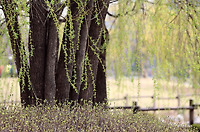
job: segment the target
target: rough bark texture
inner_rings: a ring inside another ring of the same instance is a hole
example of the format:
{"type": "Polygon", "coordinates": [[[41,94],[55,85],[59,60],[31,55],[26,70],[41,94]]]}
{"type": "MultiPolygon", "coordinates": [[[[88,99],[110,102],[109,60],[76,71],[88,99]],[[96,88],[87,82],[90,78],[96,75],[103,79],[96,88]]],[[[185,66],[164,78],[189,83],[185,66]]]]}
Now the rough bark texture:
{"type": "Polygon", "coordinates": [[[55,23],[53,19],[54,18],[50,18],[47,24],[47,38],[46,43],[47,43],[46,47],[47,51],[46,58],[45,77],[45,87],[44,91],[45,99],[48,101],[46,102],[54,103],[56,94],[56,69],[57,55],[58,51],[57,47],[58,43],[58,37],[57,28],[55,23]]]}
{"type": "Polygon", "coordinates": [[[20,89],[21,103],[25,106],[31,105],[32,103],[32,99],[34,98],[32,89],[29,86],[29,81],[28,79],[29,71],[25,70],[29,68],[28,65],[27,57],[25,52],[25,48],[22,42],[21,35],[19,28],[18,17],[17,13],[15,12],[16,8],[12,1],[10,0],[3,0],[2,2],[1,0],[1,5],[2,5],[5,18],[7,23],[7,27],[10,38],[12,49],[15,60],[16,68],[17,66],[18,75],[20,78],[20,89]],[[20,69],[22,73],[18,73],[20,72],[20,69]]]}
{"type": "Polygon", "coordinates": [[[104,70],[101,64],[105,65],[105,52],[100,55],[100,47],[104,42],[104,35],[103,30],[105,30],[105,23],[104,23],[109,1],[97,1],[91,0],[87,1],[77,1],[71,0],[68,8],[63,39],[60,54],[58,56],[58,35],[55,18],[59,18],[60,10],[63,9],[62,5],[66,6],[66,4],[56,4],[59,0],[54,1],[54,5],[43,0],[32,0],[29,2],[30,10],[29,14],[30,16],[30,31],[28,49],[29,47],[29,52],[33,52],[33,56],[30,56],[30,64],[28,62],[25,50],[26,49],[22,41],[17,18],[17,8],[14,4],[10,4],[13,0],[4,0],[0,2],[3,6],[10,38],[18,72],[21,70],[23,73],[18,75],[23,79],[20,80],[21,100],[25,102],[25,106],[33,104],[37,104],[37,102],[43,103],[45,99],[49,103],[53,102],[55,99],[60,103],[65,103],[68,101],[78,101],[82,104],[81,99],[87,100],[91,100],[94,102],[104,102],[107,97],[106,94],[106,79],[104,70]],[[88,84],[86,89],[83,90],[84,81],[88,84]],[[100,57],[102,64],[98,62],[100,57]],[[84,70],[88,73],[83,75],[84,70]],[[84,75],[86,80],[82,80],[84,75]],[[94,99],[94,90],[96,90],[95,95],[94,99]],[[84,57],[87,55],[88,58],[84,57]],[[88,61],[84,60],[88,59],[88,61]]]}
{"type": "Polygon", "coordinates": [[[81,90],[79,99],[87,100],[91,100],[92,102],[93,98],[94,95],[96,99],[96,87],[95,83],[97,74],[98,64],[99,62],[100,48],[102,40],[102,36],[106,34],[102,33],[105,31],[105,22],[104,24],[106,14],[107,12],[109,2],[108,0],[106,1],[100,1],[96,2],[97,6],[97,8],[98,9],[94,10],[92,18],[95,18],[91,22],[90,30],[89,31],[89,35],[87,48],[89,60],[89,64],[87,65],[87,69],[88,73],[87,80],[88,87],[85,89],[84,87],[84,90],[81,90]],[[96,10],[98,11],[99,15],[98,14],[98,19],[96,18],[96,10]],[[99,22],[98,20],[99,18],[99,22]]]}
{"type": "MultiPolygon", "coordinates": [[[[100,63],[99,62],[98,67],[96,79],[96,98],[95,96],[93,101],[95,105],[95,103],[107,104],[107,94],[106,79],[106,71],[103,70],[106,70],[106,51],[104,51],[100,53],[100,59],[102,60],[102,64],[100,63]]],[[[102,46],[104,43],[104,38],[102,38],[102,46]]]]}
{"type": "Polygon", "coordinates": [[[30,38],[29,47],[33,47],[34,48],[32,57],[30,57],[30,70],[31,80],[32,86],[35,92],[36,96],[38,100],[36,100],[42,102],[44,99],[44,92],[45,72],[45,68],[46,60],[45,62],[46,56],[46,40],[47,34],[46,36],[47,27],[46,23],[47,19],[47,11],[43,8],[44,4],[39,1],[31,1],[30,6],[30,29],[31,33],[30,38]]]}
{"type": "Polygon", "coordinates": [[[61,47],[60,57],[59,59],[57,72],[56,79],[56,84],[57,88],[56,95],[56,99],[58,102],[63,104],[65,102],[69,100],[70,89],[72,77],[72,73],[75,60],[76,46],[78,42],[78,35],[79,29],[78,29],[80,22],[81,21],[77,20],[78,8],[77,9],[78,5],[74,2],[71,2],[70,7],[72,18],[73,29],[70,30],[73,30],[75,35],[73,39],[71,40],[69,35],[70,33],[69,29],[70,25],[69,16],[67,18],[68,21],[66,21],[64,30],[63,39],[61,47]]]}
{"type": "Polygon", "coordinates": [[[75,71],[73,74],[74,75],[75,83],[75,88],[73,87],[71,87],[70,92],[70,100],[73,101],[78,101],[79,97],[80,89],[81,85],[81,81],[83,70],[83,65],[85,57],[86,46],[89,32],[90,25],[91,23],[91,19],[93,7],[94,2],[93,0],[89,0],[87,4],[87,5],[84,10],[89,13],[86,14],[85,17],[81,26],[80,37],[80,43],[78,45],[78,50],[76,51],[76,55],[75,57],[76,59],[74,67],[75,71]]]}

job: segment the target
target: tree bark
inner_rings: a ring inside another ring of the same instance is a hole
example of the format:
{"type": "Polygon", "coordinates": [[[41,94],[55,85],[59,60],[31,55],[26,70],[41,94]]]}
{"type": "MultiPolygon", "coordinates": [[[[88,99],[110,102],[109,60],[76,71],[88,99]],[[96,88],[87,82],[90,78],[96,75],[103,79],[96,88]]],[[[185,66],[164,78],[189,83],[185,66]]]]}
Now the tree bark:
{"type": "Polygon", "coordinates": [[[30,57],[30,67],[31,83],[38,101],[41,103],[43,103],[44,97],[44,89],[45,85],[44,84],[45,80],[45,76],[46,54],[46,40],[47,34],[46,36],[47,28],[46,22],[48,18],[47,16],[47,12],[44,7],[46,7],[45,4],[40,1],[31,1],[30,4],[30,38],[29,47],[33,47],[32,51],[29,52],[33,52],[33,56],[30,57]]]}
{"type": "Polygon", "coordinates": [[[91,25],[89,31],[89,35],[87,47],[88,57],[89,59],[87,67],[88,74],[87,79],[87,84],[88,84],[87,88],[82,88],[79,99],[87,100],[91,100],[92,102],[93,98],[94,95],[96,99],[96,86],[95,81],[96,83],[98,65],[100,56],[100,48],[102,41],[102,36],[106,34],[103,33],[105,29],[105,16],[106,16],[109,3],[109,1],[108,0],[106,1],[98,1],[94,4],[97,4],[97,9],[94,9],[93,16],[91,17],[96,19],[94,19],[91,21],[91,25]],[[96,13],[99,13],[99,15],[97,16],[96,15],[96,13]],[[94,17],[98,17],[99,18],[96,18],[94,17]]]}
{"type": "Polygon", "coordinates": [[[52,17],[47,21],[47,38],[46,43],[47,43],[46,47],[47,51],[46,56],[45,76],[45,80],[44,95],[46,97],[44,97],[47,102],[53,104],[51,103],[55,103],[56,89],[56,67],[58,51],[58,34],[56,25],[52,17]]]}
{"type": "Polygon", "coordinates": [[[93,4],[94,2],[93,0],[89,0],[86,7],[81,7],[86,9],[83,10],[86,12],[88,12],[86,16],[85,14],[84,17],[83,22],[81,26],[80,37],[80,41],[77,46],[78,46],[77,49],[75,59],[76,59],[74,67],[75,71],[73,73],[73,78],[75,81],[75,87],[71,87],[70,90],[70,100],[73,101],[78,101],[79,97],[80,89],[81,85],[81,81],[83,70],[85,55],[86,47],[89,31],[88,29],[90,28],[92,12],[93,8],[93,4]]]}
{"type": "MultiPolygon", "coordinates": [[[[106,79],[106,50],[104,50],[100,52],[100,59],[102,60],[102,64],[100,63],[99,62],[98,67],[96,79],[96,97],[92,98],[95,100],[93,100],[94,104],[97,103],[99,103],[107,105],[107,94],[106,79]]],[[[105,39],[102,35],[102,39],[101,46],[107,46],[103,44],[107,44],[109,40],[109,34],[107,28],[106,30],[105,39]]]]}
{"type": "Polygon", "coordinates": [[[70,8],[69,8],[71,12],[67,17],[67,21],[66,21],[64,30],[63,37],[60,54],[57,71],[56,76],[56,84],[57,88],[56,93],[56,100],[60,103],[62,104],[69,100],[70,88],[70,87],[72,84],[72,74],[73,68],[75,61],[76,47],[78,43],[78,39],[79,35],[78,34],[79,32],[80,20],[77,19],[77,15],[79,11],[78,6],[74,1],[71,1],[70,6],[70,8]],[[70,34],[73,34],[73,30],[75,35],[73,39],[71,38],[70,34]],[[70,17],[72,17],[72,20],[70,20],[70,17]]]}
{"type": "Polygon", "coordinates": [[[0,2],[3,8],[3,12],[6,20],[8,32],[10,37],[11,45],[15,61],[16,66],[17,68],[18,76],[20,79],[20,92],[21,102],[25,107],[31,105],[32,103],[32,99],[34,98],[32,89],[30,85],[30,78],[28,62],[25,50],[25,47],[23,43],[21,38],[21,34],[19,29],[18,16],[16,11],[16,7],[12,0],[4,0],[0,2]]]}

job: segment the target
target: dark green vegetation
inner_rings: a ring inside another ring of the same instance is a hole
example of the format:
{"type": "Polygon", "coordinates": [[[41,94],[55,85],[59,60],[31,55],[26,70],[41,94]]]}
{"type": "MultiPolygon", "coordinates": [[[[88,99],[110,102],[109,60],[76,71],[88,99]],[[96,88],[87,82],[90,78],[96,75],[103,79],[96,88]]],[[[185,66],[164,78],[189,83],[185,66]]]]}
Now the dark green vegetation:
{"type": "Polygon", "coordinates": [[[145,132],[143,131],[151,132],[156,131],[160,132],[165,131],[169,132],[176,131],[182,131],[180,132],[189,131],[196,131],[189,128],[183,127],[179,127],[169,122],[163,122],[150,114],[143,113],[133,114],[132,111],[106,110],[101,106],[97,106],[92,109],[90,105],[78,106],[71,108],[69,106],[70,104],[63,106],[63,108],[58,107],[54,106],[54,107],[45,106],[31,107],[23,109],[20,107],[11,107],[5,110],[4,107],[1,107],[0,112],[0,131],[50,131],[48,132],[55,131],[111,131],[120,132],[125,131],[134,132],[138,131],[145,132]]]}

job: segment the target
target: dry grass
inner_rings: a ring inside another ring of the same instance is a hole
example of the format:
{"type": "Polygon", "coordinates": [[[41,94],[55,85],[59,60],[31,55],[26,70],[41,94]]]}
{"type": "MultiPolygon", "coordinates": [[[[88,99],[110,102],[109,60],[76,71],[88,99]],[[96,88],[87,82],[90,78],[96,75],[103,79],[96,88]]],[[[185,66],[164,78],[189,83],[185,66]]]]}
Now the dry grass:
{"type": "MultiPolygon", "coordinates": [[[[178,83],[176,82],[156,81],[151,78],[146,78],[136,79],[132,80],[128,78],[124,78],[119,82],[112,78],[108,78],[107,80],[108,88],[108,98],[110,99],[114,99],[122,98],[126,96],[129,96],[128,101],[126,104],[125,100],[117,101],[111,101],[109,102],[111,106],[115,106],[132,105],[132,101],[137,101],[139,106],[143,108],[149,107],[153,107],[153,99],[151,98],[139,98],[139,96],[150,96],[155,95],[159,98],[160,97],[175,97],[179,94],[178,93],[183,95],[188,94],[194,94],[192,93],[199,94],[198,90],[193,90],[188,84],[178,83]],[[130,98],[133,96],[138,96],[138,98],[130,98]]],[[[6,101],[20,101],[20,96],[19,85],[17,79],[18,78],[0,78],[0,102],[6,101]]],[[[177,107],[178,103],[177,99],[172,99],[168,100],[156,100],[156,107],[177,107]]],[[[180,113],[185,115],[185,119],[188,120],[188,111],[170,111],[166,112],[155,112],[162,115],[173,115],[180,114],[180,113]]],[[[200,103],[200,97],[196,96],[197,97],[185,97],[181,98],[181,106],[188,106],[189,104],[189,100],[190,98],[194,99],[195,103],[200,103]]],[[[195,110],[196,115],[200,115],[200,110],[195,110]]]]}
{"type": "MultiPolygon", "coordinates": [[[[156,107],[177,107],[178,105],[178,101],[177,99],[173,99],[163,100],[158,98],[167,97],[176,97],[179,93],[180,95],[195,94],[199,94],[199,91],[194,89],[188,84],[179,82],[180,83],[173,81],[169,82],[161,80],[154,80],[151,78],[146,78],[136,79],[132,80],[128,78],[121,79],[121,83],[117,82],[115,79],[111,78],[108,79],[109,99],[125,98],[123,97],[128,96],[128,102],[127,104],[125,100],[117,101],[110,101],[110,105],[113,106],[119,106],[132,105],[132,101],[137,101],[138,105],[143,108],[149,107],[153,107],[153,99],[149,97],[150,98],[140,98],[138,97],[141,96],[151,96],[156,95],[156,97],[160,100],[156,100],[156,107]],[[137,98],[132,98],[130,97],[135,96],[139,98],[137,98]]],[[[178,111],[158,111],[155,113],[161,116],[175,116],[178,114],[183,114],[185,119],[183,120],[188,121],[189,117],[188,111],[185,111],[182,110],[178,111]]],[[[181,106],[189,106],[189,99],[193,99],[195,103],[196,103],[200,104],[200,96],[191,96],[189,97],[182,97],[181,100],[181,106]]],[[[195,117],[199,116],[200,114],[200,110],[198,109],[196,110],[195,111],[195,117]]],[[[151,113],[153,112],[148,112],[151,113]]]]}
{"type": "MultiPolygon", "coordinates": [[[[190,94],[194,94],[192,93],[198,94],[198,90],[194,90],[187,84],[182,84],[175,82],[168,82],[164,81],[154,80],[151,78],[146,78],[136,79],[132,80],[128,78],[124,78],[120,81],[116,81],[116,80],[112,78],[108,78],[107,80],[108,94],[108,98],[110,99],[114,99],[123,98],[128,95],[128,104],[126,105],[132,105],[132,101],[137,101],[140,106],[145,107],[152,107],[153,105],[153,99],[151,98],[140,98],[138,97],[141,96],[151,96],[156,95],[156,97],[175,97],[179,94],[183,95],[190,94]],[[135,96],[139,98],[137,98],[132,98],[130,97],[135,96]]],[[[0,102],[4,101],[9,101],[13,100],[16,101],[20,101],[20,95],[19,86],[17,78],[0,78],[0,102]]],[[[156,106],[160,107],[167,106],[172,106],[174,107],[178,105],[176,99],[172,99],[170,100],[156,100],[156,106]]],[[[182,98],[181,99],[181,106],[188,106],[188,102],[189,98],[193,98],[194,100],[198,102],[199,101],[199,97],[184,97],[182,98]]],[[[113,101],[109,104],[114,105],[121,106],[125,104],[125,101],[113,101]]]]}
{"type": "Polygon", "coordinates": [[[18,80],[17,78],[0,78],[0,102],[7,101],[5,102],[16,101],[20,101],[20,90],[18,80]]]}
{"type": "MultiPolygon", "coordinates": [[[[108,91],[109,99],[118,98],[122,98],[126,96],[131,97],[129,98],[129,100],[128,105],[132,105],[132,101],[137,101],[140,106],[147,107],[151,107],[153,106],[153,102],[152,98],[140,98],[140,96],[151,96],[155,95],[158,99],[164,97],[176,97],[179,93],[180,95],[193,94],[195,91],[187,84],[182,84],[175,82],[169,82],[158,80],[154,80],[151,78],[146,78],[136,79],[132,80],[127,78],[124,78],[120,83],[113,79],[114,78],[109,78],[108,81],[108,91]],[[139,98],[130,98],[134,96],[138,97],[139,98]]],[[[177,106],[178,104],[176,99],[170,100],[163,100],[159,99],[161,100],[156,100],[156,106],[160,107],[167,106],[177,106]]],[[[187,105],[188,107],[188,98],[184,97],[185,98],[181,98],[181,105],[187,105]]],[[[124,101],[115,101],[115,105],[123,105],[124,105],[124,101]]],[[[114,105],[112,102],[111,101],[111,105],[114,105]]]]}
{"type": "MultiPolygon", "coordinates": [[[[140,106],[147,107],[151,107],[153,106],[153,102],[152,98],[139,98],[139,95],[140,96],[151,96],[156,95],[156,97],[175,97],[179,94],[183,95],[190,94],[194,94],[192,93],[198,94],[198,90],[194,90],[187,84],[182,84],[175,82],[168,82],[164,81],[154,80],[151,78],[146,78],[136,79],[132,80],[128,78],[124,78],[120,81],[116,81],[116,80],[112,78],[108,78],[107,80],[108,94],[108,98],[111,99],[117,98],[115,99],[122,98],[128,95],[128,105],[132,105],[132,101],[137,101],[140,106]],[[132,98],[130,97],[134,96],[138,97],[138,98],[132,98]]],[[[17,78],[0,78],[0,102],[5,101],[3,100],[9,101],[13,100],[16,101],[20,101],[20,95],[19,86],[17,78]]],[[[162,107],[163,106],[174,106],[174,107],[178,105],[176,99],[172,99],[174,100],[156,100],[156,106],[162,107]]],[[[199,101],[199,97],[184,97],[185,98],[181,98],[181,105],[184,106],[188,106],[188,100],[189,98],[193,98],[195,101],[199,101]]],[[[115,103],[111,102],[110,101],[111,105],[123,105],[126,103],[123,101],[115,101],[115,103]]]]}

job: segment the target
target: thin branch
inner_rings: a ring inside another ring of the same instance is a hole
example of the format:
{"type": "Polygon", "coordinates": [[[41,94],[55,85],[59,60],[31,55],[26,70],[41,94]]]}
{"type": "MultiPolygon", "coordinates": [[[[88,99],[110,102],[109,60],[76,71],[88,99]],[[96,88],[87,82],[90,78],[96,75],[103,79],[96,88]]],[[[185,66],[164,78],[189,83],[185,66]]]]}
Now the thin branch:
{"type": "Polygon", "coordinates": [[[111,4],[119,1],[120,0],[113,0],[109,2],[111,4]]]}
{"type": "MultiPolygon", "coordinates": [[[[199,28],[197,24],[195,22],[192,15],[191,14],[187,14],[190,16],[188,17],[192,19],[190,20],[192,20],[194,25],[197,30],[199,30],[199,28]]],[[[192,24],[191,23],[191,25],[192,25],[192,24]]]]}
{"type": "Polygon", "coordinates": [[[145,2],[151,4],[157,4],[151,1],[147,0],[143,2],[145,2]]]}
{"type": "Polygon", "coordinates": [[[4,20],[1,24],[0,22],[0,27],[2,27],[6,22],[6,20],[4,20]]]}
{"type": "Polygon", "coordinates": [[[182,9],[180,9],[178,13],[169,23],[172,23],[179,15],[182,9]]]}
{"type": "Polygon", "coordinates": [[[59,19],[59,21],[60,23],[65,22],[66,22],[66,18],[62,16],[59,17],[63,17],[59,19]]]}
{"type": "Polygon", "coordinates": [[[112,28],[114,25],[116,21],[116,18],[115,18],[111,25],[110,30],[109,28],[109,33],[112,29],[112,28]]]}
{"type": "Polygon", "coordinates": [[[107,12],[108,15],[112,17],[117,18],[121,15],[118,14],[116,15],[109,13],[111,12],[107,12]]]}
{"type": "Polygon", "coordinates": [[[106,13],[110,16],[115,18],[119,18],[117,17],[128,15],[129,13],[130,12],[134,11],[136,7],[136,3],[135,3],[131,11],[126,11],[124,14],[119,14],[115,15],[108,12],[106,13]]]}
{"type": "Polygon", "coordinates": [[[66,6],[66,3],[64,1],[63,3],[59,3],[57,9],[56,8],[56,13],[61,14],[62,14],[63,11],[66,6]]]}

